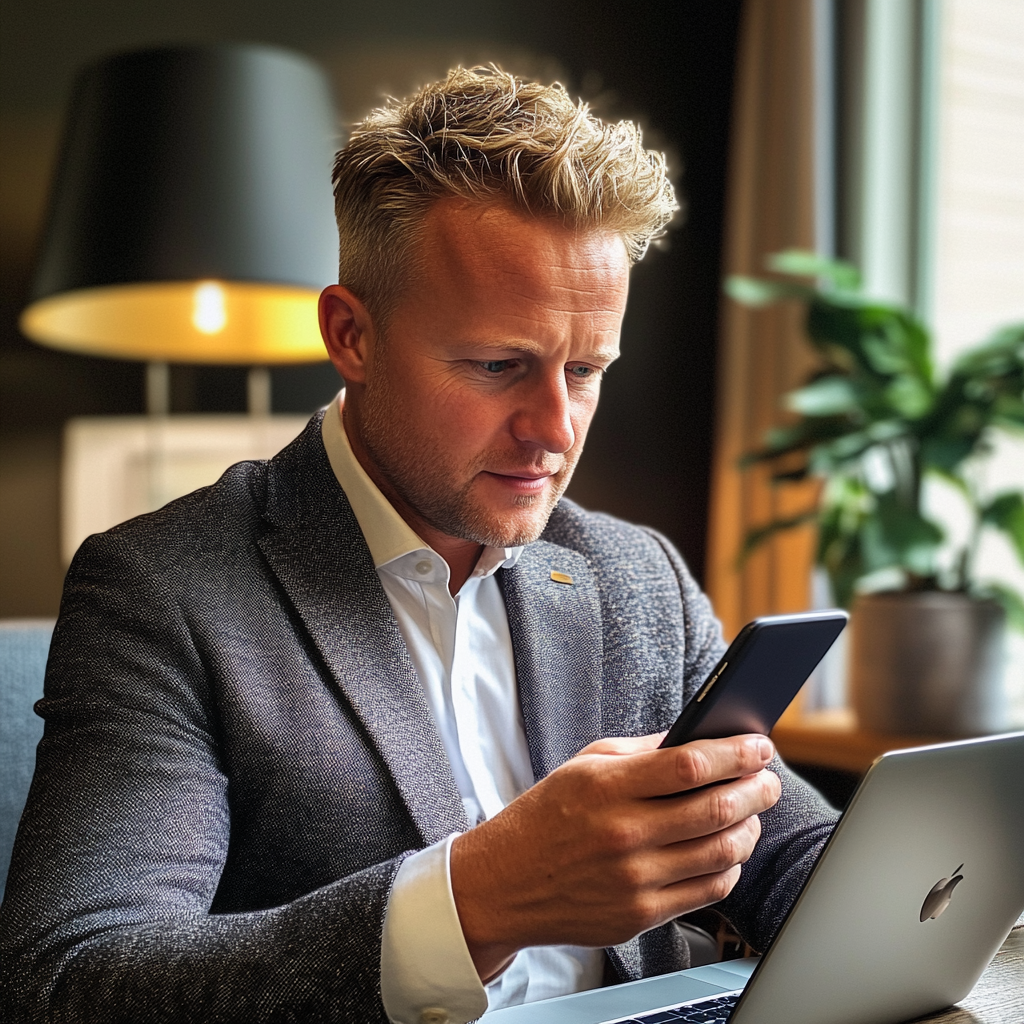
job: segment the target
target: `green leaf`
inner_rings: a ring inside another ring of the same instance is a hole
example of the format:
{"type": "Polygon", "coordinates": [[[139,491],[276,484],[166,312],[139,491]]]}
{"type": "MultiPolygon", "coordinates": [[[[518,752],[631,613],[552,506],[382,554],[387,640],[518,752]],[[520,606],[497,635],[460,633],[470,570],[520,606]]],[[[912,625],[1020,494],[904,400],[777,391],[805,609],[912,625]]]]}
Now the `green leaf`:
{"type": "Polygon", "coordinates": [[[964,478],[958,474],[935,466],[929,465],[927,470],[940,478],[945,482],[958,490],[967,500],[972,506],[976,504],[972,488],[964,478]]]}
{"type": "Polygon", "coordinates": [[[1024,365],[1024,323],[1014,323],[1000,329],[982,344],[962,353],[954,363],[951,375],[963,375],[971,378],[980,375],[1000,375],[1024,365]]]}
{"type": "Polygon", "coordinates": [[[758,463],[774,460],[791,453],[806,450],[838,437],[842,437],[850,432],[849,424],[833,419],[817,418],[803,420],[795,424],[773,428],[765,434],[765,448],[741,456],[737,463],[742,467],[758,463]]]}
{"type": "Polygon", "coordinates": [[[749,530],[746,535],[738,561],[741,565],[756,548],[778,533],[794,528],[814,520],[818,517],[818,509],[811,509],[794,516],[776,520],[763,526],[749,530]]]}
{"type": "Polygon", "coordinates": [[[842,368],[852,371],[868,368],[862,345],[861,307],[857,304],[837,301],[833,298],[819,295],[809,304],[807,318],[807,330],[812,342],[836,364],[842,366],[844,362],[849,363],[842,368]],[[837,348],[845,352],[848,358],[844,361],[835,350],[837,348]]]}
{"type": "Polygon", "coordinates": [[[876,372],[890,376],[905,374],[914,378],[930,392],[932,388],[933,370],[929,354],[930,343],[926,330],[912,315],[901,309],[876,311],[877,323],[869,325],[871,310],[864,311],[870,315],[861,317],[866,329],[862,339],[862,346],[876,372]]]}
{"type": "Polygon", "coordinates": [[[773,483],[791,483],[806,480],[810,474],[809,469],[805,464],[794,469],[778,471],[771,474],[771,479],[773,483]]]}
{"type": "Polygon", "coordinates": [[[789,409],[807,416],[830,416],[850,412],[859,409],[859,402],[856,388],[848,377],[836,375],[828,375],[786,395],[785,404],[789,409]]]}
{"type": "Polygon", "coordinates": [[[819,520],[817,562],[826,569],[832,585],[834,598],[842,607],[850,607],[857,582],[866,572],[861,543],[861,529],[866,517],[872,514],[877,501],[858,478],[838,474],[827,480],[822,497],[822,510],[819,520]]]}
{"type": "Polygon", "coordinates": [[[993,404],[992,413],[992,421],[993,425],[1016,431],[1024,429],[1024,398],[1019,398],[1009,395],[999,395],[993,404]]]}
{"type": "Polygon", "coordinates": [[[997,329],[984,344],[983,347],[990,348],[1004,348],[1015,350],[1020,358],[1024,358],[1024,322],[1014,322],[997,329]]]}
{"type": "Polygon", "coordinates": [[[1004,532],[1009,538],[1015,549],[1019,559],[1024,563],[1024,496],[1019,492],[1007,492],[998,496],[981,509],[981,521],[1004,532]]]}
{"type": "Polygon", "coordinates": [[[988,582],[971,591],[979,597],[989,597],[999,602],[1003,607],[1006,613],[1008,625],[1020,632],[1024,633],[1024,600],[1017,591],[998,583],[988,582]]]}
{"type": "Polygon", "coordinates": [[[943,438],[925,437],[921,443],[921,454],[923,467],[941,472],[952,477],[956,468],[974,451],[975,441],[970,438],[943,438]]]}
{"type": "Polygon", "coordinates": [[[890,443],[899,438],[908,436],[905,425],[895,420],[883,420],[873,423],[865,430],[847,430],[842,435],[821,443],[812,450],[810,461],[813,471],[822,475],[829,475],[837,469],[859,462],[861,456],[870,449],[881,443],[890,443]]]}
{"type": "Polygon", "coordinates": [[[839,606],[847,609],[851,609],[856,593],[856,585],[864,574],[863,564],[859,558],[851,558],[843,561],[835,570],[830,572],[829,576],[834,598],[839,606]]]}
{"type": "Polygon", "coordinates": [[[827,278],[836,289],[855,291],[860,287],[860,275],[858,269],[851,263],[830,259],[810,251],[791,249],[769,256],[766,262],[769,268],[777,272],[799,276],[807,276],[827,278]]]}
{"type": "Polygon", "coordinates": [[[756,307],[765,306],[781,300],[790,298],[809,299],[813,293],[811,289],[791,282],[769,281],[734,274],[726,279],[724,289],[728,296],[741,304],[756,307]]]}
{"type": "Polygon", "coordinates": [[[830,579],[834,598],[842,607],[849,607],[853,599],[856,583],[866,572],[859,535],[847,533],[840,522],[834,522],[831,529],[826,529],[823,524],[819,531],[818,563],[825,567],[830,579]]]}
{"type": "Polygon", "coordinates": [[[865,519],[861,529],[861,538],[866,570],[872,572],[891,567],[903,568],[919,576],[934,575],[937,550],[944,538],[942,529],[915,510],[906,507],[897,502],[894,491],[879,496],[875,514],[865,519]]]}
{"type": "Polygon", "coordinates": [[[897,373],[906,373],[916,377],[929,388],[932,384],[932,371],[928,353],[929,345],[927,331],[910,313],[902,308],[843,294],[819,294],[808,307],[807,330],[812,342],[833,364],[860,378],[865,385],[883,386],[897,373]]]}
{"type": "Polygon", "coordinates": [[[892,409],[907,419],[919,419],[931,409],[934,401],[934,392],[925,382],[917,377],[905,374],[901,374],[894,379],[885,390],[886,400],[892,409]]]}

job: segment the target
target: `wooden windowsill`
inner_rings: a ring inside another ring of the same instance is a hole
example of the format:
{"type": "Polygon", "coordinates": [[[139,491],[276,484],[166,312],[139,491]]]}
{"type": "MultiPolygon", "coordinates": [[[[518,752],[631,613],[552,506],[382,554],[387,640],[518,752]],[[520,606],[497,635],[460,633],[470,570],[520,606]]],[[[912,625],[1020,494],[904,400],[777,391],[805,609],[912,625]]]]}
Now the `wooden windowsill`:
{"type": "Polygon", "coordinates": [[[878,733],[859,729],[854,712],[848,708],[802,713],[786,713],[776,726],[771,735],[782,758],[789,763],[811,765],[863,774],[877,757],[888,751],[946,741],[948,737],[878,733]]]}

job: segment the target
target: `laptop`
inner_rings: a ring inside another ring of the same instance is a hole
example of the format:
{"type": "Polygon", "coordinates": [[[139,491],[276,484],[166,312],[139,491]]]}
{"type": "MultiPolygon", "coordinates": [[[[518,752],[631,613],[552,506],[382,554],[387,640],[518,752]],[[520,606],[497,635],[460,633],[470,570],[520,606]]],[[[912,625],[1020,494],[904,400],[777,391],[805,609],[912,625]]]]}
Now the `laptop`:
{"type": "Polygon", "coordinates": [[[727,962],[494,1011],[484,1018],[494,1024],[606,1024],[638,1021],[646,1024],[727,1021],[731,1024],[893,1024],[942,1009],[966,997],[998,949],[1024,907],[1024,732],[891,752],[878,758],[861,782],[772,944],[762,957],[727,962]]]}

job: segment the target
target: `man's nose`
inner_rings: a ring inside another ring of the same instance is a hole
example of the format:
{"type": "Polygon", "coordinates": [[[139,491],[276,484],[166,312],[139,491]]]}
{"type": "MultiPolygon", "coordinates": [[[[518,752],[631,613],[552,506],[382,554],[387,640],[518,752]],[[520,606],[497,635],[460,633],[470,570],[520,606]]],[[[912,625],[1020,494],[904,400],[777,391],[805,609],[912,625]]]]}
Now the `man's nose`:
{"type": "Polygon", "coordinates": [[[561,454],[571,449],[575,442],[575,430],[572,423],[570,401],[564,374],[560,372],[557,376],[545,377],[532,382],[524,396],[524,400],[514,415],[512,423],[512,432],[518,441],[536,445],[549,452],[561,454]]]}

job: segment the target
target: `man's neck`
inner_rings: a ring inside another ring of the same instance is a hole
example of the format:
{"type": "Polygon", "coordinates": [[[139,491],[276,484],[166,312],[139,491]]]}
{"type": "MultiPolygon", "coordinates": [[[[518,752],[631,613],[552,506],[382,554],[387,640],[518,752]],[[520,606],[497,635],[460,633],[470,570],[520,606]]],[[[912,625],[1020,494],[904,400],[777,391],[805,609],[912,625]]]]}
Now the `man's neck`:
{"type": "Polygon", "coordinates": [[[445,560],[450,569],[449,590],[453,597],[459,592],[472,573],[485,547],[479,543],[449,536],[431,526],[399,495],[390,482],[380,471],[364,446],[357,430],[351,428],[350,415],[343,404],[342,411],[342,426],[354,456],[366,473],[398,514],[414,532],[445,560]]]}

